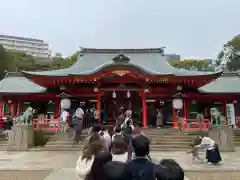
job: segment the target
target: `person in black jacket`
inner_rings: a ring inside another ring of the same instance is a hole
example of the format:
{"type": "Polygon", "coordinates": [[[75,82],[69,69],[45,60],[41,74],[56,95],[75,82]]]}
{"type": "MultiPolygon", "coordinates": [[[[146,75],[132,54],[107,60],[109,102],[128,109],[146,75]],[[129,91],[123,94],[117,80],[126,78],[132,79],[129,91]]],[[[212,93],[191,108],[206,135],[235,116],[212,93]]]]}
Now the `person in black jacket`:
{"type": "Polygon", "coordinates": [[[177,162],[171,159],[162,159],[159,164],[157,164],[155,172],[157,180],[184,180],[184,172],[182,168],[181,168],[177,162]]]}
{"type": "Polygon", "coordinates": [[[150,147],[150,142],[148,138],[142,135],[140,135],[134,138],[133,137],[132,144],[133,150],[137,158],[129,162],[125,165],[125,167],[124,171],[122,175],[122,179],[130,180],[156,180],[155,171],[155,167],[156,165],[150,161],[147,157],[149,155],[150,147]]]}

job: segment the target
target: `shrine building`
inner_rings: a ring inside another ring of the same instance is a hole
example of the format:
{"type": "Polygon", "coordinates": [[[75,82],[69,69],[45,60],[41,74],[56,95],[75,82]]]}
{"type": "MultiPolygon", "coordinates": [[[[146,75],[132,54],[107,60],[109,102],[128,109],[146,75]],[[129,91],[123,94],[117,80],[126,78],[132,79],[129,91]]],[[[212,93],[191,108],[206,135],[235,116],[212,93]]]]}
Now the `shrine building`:
{"type": "Polygon", "coordinates": [[[221,118],[221,124],[237,123],[236,118],[238,120],[237,112],[231,113],[228,112],[228,104],[233,104],[236,110],[240,96],[240,77],[238,72],[224,72],[223,69],[213,72],[194,71],[179,69],[170,65],[167,61],[162,48],[140,49],[98,49],[82,48],[80,54],[76,63],[69,68],[49,71],[36,72],[22,71],[18,73],[7,72],[5,78],[0,81],[0,96],[1,100],[0,113],[0,118],[9,113],[15,116],[26,110],[29,104],[39,104],[47,106],[47,117],[58,118],[60,113],[60,102],[62,98],[70,98],[73,108],[77,108],[80,102],[84,102],[89,106],[99,109],[99,121],[104,124],[114,124],[117,116],[117,109],[121,107],[131,108],[135,115],[136,121],[139,125],[145,128],[153,123],[157,109],[162,109],[164,116],[164,123],[176,127],[178,123],[177,117],[184,119],[187,128],[191,128],[191,123],[196,121],[196,116],[200,109],[211,108],[215,108],[219,111],[221,118]],[[181,99],[183,103],[181,109],[174,109],[173,104],[173,99],[181,99]]]}

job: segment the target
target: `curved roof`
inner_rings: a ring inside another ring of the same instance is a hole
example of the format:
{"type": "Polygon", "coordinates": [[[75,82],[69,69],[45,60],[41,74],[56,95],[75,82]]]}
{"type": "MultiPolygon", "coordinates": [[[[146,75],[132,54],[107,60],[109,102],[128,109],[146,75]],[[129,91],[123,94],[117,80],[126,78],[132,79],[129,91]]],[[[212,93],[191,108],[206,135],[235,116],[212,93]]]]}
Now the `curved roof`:
{"type": "Polygon", "coordinates": [[[223,73],[222,76],[219,77],[213,81],[199,88],[198,87],[199,92],[206,93],[240,93],[240,77],[239,73],[233,72],[225,72],[227,73],[223,73]]]}
{"type": "Polygon", "coordinates": [[[95,74],[106,68],[111,67],[117,67],[121,66],[126,67],[133,67],[141,71],[150,75],[161,75],[184,76],[200,76],[216,74],[222,72],[222,70],[215,72],[210,72],[194,71],[179,69],[174,67],[168,63],[165,56],[162,55],[164,49],[160,48],[153,49],[83,49],[76,63],[72,66],[70,68],[50,71],[34,72],[29,72],[23,71],[23,73],[31,75],[50,76],[64,76],[79,75],[79,76],[95,74]],[[124,62],[118,61],[113,60],[120,55],[126,56],[129,61],[122,61],[124,62]]]}
{"type": "Polygon", "coordinates": [[[20,93],[40,93],[45,92],[46,89],[44,87],[40,86],[39,85],[34,83],[26,78],[22,76],[18,73],[8,73],[5,77],[5,78],[0,81],[0,93],[20,93]]]}

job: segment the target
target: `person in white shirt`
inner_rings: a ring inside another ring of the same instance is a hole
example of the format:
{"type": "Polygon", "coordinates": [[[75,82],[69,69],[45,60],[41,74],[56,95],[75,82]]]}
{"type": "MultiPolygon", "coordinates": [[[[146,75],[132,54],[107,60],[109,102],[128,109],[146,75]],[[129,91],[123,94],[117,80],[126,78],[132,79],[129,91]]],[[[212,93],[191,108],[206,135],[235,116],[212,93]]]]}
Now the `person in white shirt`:
{"type": "Polygon", "coordinates": [[[76,168],[77,178],[78,180],[82,180],[82,179],[90,170],[94,160],[94,157],[100,152],[105,150],[101,141],[99,140],[95,140],[91,142],[89,142],[89,143],[85,150],[83,151],[82,155],[80,155],[76,163],[76,168]]]}
{"type": "Polygon", "coordinates": [[[68,113],[64,108],[61,113],[61,119],[60,123],[61,127],[61,132],[62,132],[66,133],[67,131],[68,125],[68,121],[67,123],[68,119],[68,113]]]}
{"type": "Polygon", "coordinates": [[[201,138],[201,144],[200,144],[195,147],[200,148],[205,148],[206,150],[206,156],[207,162],[208,164],[212,164],[217,165],[222,160],[221,157],[218,147],[214,140],[208,137],[204,136],[202,137],[201,138]]]}
{"type": "Polygon", "coordinates": [[[128,154],[127,149],[128,145],[126,143],[123,139],[118,139],[112,142],[112,149],[113,161],[116,161],[125,162],[123,163],[127,162],[128,158],[128,154]]]}

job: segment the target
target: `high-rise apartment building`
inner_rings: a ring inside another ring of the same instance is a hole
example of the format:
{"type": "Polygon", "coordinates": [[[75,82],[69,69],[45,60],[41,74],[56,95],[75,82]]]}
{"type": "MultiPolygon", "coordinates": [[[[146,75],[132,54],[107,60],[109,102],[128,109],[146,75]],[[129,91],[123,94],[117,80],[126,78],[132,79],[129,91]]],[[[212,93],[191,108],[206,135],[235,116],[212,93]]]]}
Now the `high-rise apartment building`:
{"type": "Polygon", "coordinates": [[[170,63],[178,62],[181,61],[181,56],[176,54],[165,54],[166,60],[170,63]]]}
{"type": "Polygon", "coordinates": [[[48,58],[51,56],[51,52],[49,49],[49,44],[46,43],[42,40],[30,38],[20,37],[14,36],[0,35],[0,44],[7,50],[12,50],[24,52],[29,55],[31,55],[38,58],[44,58],[42,59],[48,58]]]}

